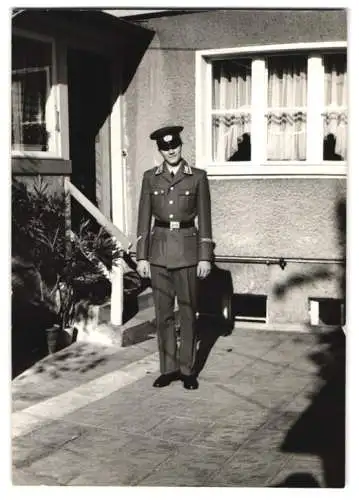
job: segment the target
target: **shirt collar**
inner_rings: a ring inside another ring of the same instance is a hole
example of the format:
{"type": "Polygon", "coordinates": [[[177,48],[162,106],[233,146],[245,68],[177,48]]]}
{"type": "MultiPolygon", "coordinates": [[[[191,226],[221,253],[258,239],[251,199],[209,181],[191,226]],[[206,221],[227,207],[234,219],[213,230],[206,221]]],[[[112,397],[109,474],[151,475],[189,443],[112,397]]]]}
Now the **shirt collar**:
{"type": "MultiPolygon", "coordinates": [[[[188,175],[192,175],[193,174],[192,169],[185,160],[182,160],[180,167],[180,168],[183,167],[183,172],[188,175]]],[[[161,165],[157,166],[155,171],[155,175],[159,175],[159,174],[163,173],[163,172],[165,168],[165,163],[164,161],[161,165]]]]}

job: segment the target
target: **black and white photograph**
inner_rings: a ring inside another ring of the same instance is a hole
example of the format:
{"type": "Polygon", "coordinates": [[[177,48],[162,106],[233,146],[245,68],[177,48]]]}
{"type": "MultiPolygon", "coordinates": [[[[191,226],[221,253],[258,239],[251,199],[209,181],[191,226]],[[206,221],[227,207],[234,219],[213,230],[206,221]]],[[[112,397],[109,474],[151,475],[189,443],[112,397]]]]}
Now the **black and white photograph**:
{"type": "Polygon", "coordinates": [[[347,214],[349,65],[347,60],[349,9],[342,7],[258,7],[249,6],[152,6],[12,7],[8,9],[11,37],[8,73],[11,114],[8,126],[10,175],[11,285],[10,355],[11,486],[174,487],[240,489],[344,489],[347,485],[346,393],[347,287],[347,214]]]}

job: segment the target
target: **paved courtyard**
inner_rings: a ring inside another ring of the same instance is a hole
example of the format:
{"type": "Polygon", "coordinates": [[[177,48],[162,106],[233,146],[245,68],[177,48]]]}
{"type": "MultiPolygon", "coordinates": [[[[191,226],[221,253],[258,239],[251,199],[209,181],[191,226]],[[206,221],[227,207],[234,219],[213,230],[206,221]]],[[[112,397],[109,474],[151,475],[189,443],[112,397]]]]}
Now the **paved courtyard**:
{"type": "Polygon", "coordinates": [[[161,389],[151,387],[158,370],[156,338],[120,349],[77,343],[39,362],[12,382],[13,485],[126,486],[303,487],[341,487],[344,479],[344,392],[345,336],[341,330],[300,332],[284,332],[237,328],[228,336],[202,342],[209,345],[199,378],[199,390],[185,391],[180,381],[161,389]]]}

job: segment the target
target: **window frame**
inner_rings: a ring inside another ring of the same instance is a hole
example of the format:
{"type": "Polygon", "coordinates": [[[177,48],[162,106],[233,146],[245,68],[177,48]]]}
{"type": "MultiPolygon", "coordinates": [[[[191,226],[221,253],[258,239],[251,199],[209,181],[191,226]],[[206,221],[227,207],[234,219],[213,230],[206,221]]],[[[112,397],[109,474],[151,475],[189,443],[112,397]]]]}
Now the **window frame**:
{"type": "Polygon", "coordinates": [[[66,53],[64,48],[61,44],[57,44],[56,38],[26,30],[14,28],[11,36],[17,36],[51,44],[52,63],[51,72],[51,83],[49,96],[46,102],[45,111],[45,120],[46,126],[50,133],[49,143],[49,147],[48,151],[25,150],[15,149],[11,143],[11,156],[14,158],[31,158],[46,159],[50,158],[69,159],[68,142],[68,126],[67,91],[67,76],[64,70],[64,66],[66,59],[66,53]],[[59,73],[62,76],[60,85],[59,73]]]}
{"type": "Polygon", "coordinates": [[[302,43],[254,46],[204,50],[196,51],[196,85],[195,89],[196,109],[195,125],[196,129],[196,163],[198,167],[205,169],[210,176],[218,178],[227,177],[283,177],[291,176],[300,177],[342,177],[347,175],[347,161],[331,161],[323,160],[323,137],[324,85],[324,66],[323,55],[326,53],[347,51],[347,41],[341,41],[330,42],[302,43]],[[291,53],[300,55],[304,53],[308,56],[307,119],[307,153],[305,161],[279,161],[266,159],[267,143],[267,96],[268,74],[266,62],[266,57],[272,54],[283,55],[291,53]],[[212,62],[216,60],[230,59],[236,57],[252,57],[252,81],[251,132],[253,148],[251,162],[227,162],[217,163],[212,160],[212,109],[212,62]]]}

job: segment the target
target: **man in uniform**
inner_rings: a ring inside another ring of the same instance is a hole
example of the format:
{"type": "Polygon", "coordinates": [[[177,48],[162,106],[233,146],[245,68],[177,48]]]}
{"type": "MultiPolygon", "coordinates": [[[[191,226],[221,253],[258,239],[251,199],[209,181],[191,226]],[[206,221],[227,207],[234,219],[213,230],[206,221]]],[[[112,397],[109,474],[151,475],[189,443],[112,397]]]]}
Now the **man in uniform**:
{"type": "Polygon", "coordinates": [[[182,380],[185,389],[198,389],[197,377],[193,369],[196,347],[197,278],[204,279],[210,274],[212,253],[211,203],[207,176],[205,171],[189,166],[182,156],[182,142],[180,134],[184,127],[174,126],[162,128],[153,132],[149,137],[157,142],[158,149],[164,160],[162,164],[146,171],[143,177],[139,206],[137,234],[137,251],[138,271],[142,278],[151,277],[154,298],[161,374],[154,382],[154,387],[164,387],[176,380],[182,380]],[[177,356],[177,341],[175,327],[174,307],[175,297],[177,297],[180,320],[180,339],[179,356],[177,356]]]}

